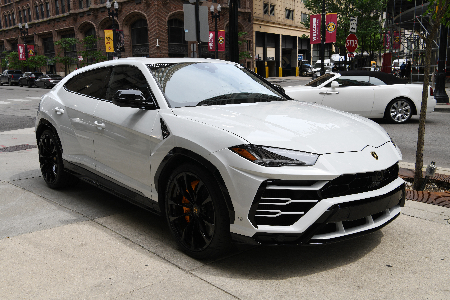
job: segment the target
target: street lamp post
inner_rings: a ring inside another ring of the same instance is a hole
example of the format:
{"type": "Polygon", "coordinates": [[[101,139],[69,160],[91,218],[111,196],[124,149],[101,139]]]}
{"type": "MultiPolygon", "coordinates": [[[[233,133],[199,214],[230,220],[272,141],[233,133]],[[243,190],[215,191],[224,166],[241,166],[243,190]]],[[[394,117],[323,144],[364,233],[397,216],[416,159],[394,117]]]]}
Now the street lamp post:
{"type": "Polygon", "coordinates": [[[115,27],[115,23],[114,18],[117,18],[117,25],[118,23],[118,6],[119,8],[117,1],[114,1],[113,9],[111,9],[111,2],[108,0],[107,0],[106,5],[108,11],[108,15],[111,19],[112,23],[113,37],[114,57],[116,57],[116,51],[118,52],[117,56],[121,55],[119,49],[117,49],[118,43],[118,35],[117,31],[115,27]]]}
{"type": "MultiPolygon", "coordinates": [[[[28,53],[27,46],[26,42],[25,37],[28,36],[28,28],[29,28],[27,23],[26,22],[23,29],[23,27],[21,23],[18,24],[19,28],[20,34],[22,38],[24,45],[25,57],[25,61],[27,61],[28,57],[28,53]]],[[[26,68],[28,72],[28,65],[26,68]]]]}
{"type": "Polygon", "coordinates": [[[218,34],[217,21],[220,20],[220,15],[221,7],[219,3],[217,6],[217,13],[214,13],[214,7],[212,4],[210,8],[212,20],[213,18],[215,22],[215,59],[218,59],[218,34]]]}

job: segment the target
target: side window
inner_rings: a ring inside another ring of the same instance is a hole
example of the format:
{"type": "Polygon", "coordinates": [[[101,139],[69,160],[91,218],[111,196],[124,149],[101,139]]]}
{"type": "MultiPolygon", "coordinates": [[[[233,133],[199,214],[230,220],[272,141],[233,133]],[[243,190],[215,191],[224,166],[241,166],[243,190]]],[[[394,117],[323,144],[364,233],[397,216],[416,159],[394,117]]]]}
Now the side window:
{"type": "Polygon", "coordinates": [[[107,92],[107,100],[112,100],[112,97],[120,90],[136,90],[140,91],[147,101],[157,104],[155,97],[151,90],[145,77],[141,71],[137,67],[128,65],[119,65],[115,66],[111,75],[107,92]]]}
{"type": "Polygon", "coordinates": [[[67,82],[65,86],[68,90],[88,96],[100,99],[106,99],[106,93],[107,87],[112,67],[106,67],[104,68],[100,68],[84,72],[74,77],[67,82]]]}
{"type": "Polygon", "coordinates": [[[386,85],[383,81],[375,77],[370,77],[370,83],[373,85],[386,85]]]}

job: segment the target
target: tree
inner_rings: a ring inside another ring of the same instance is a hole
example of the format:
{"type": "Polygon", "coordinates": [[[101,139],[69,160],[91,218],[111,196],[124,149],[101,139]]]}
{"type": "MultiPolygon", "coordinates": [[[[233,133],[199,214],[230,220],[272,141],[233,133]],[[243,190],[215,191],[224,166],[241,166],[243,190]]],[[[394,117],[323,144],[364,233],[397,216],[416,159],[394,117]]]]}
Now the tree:
{"type": "Polygon", "coordinates": [[[7,55],[11,52],[7,51],[3,51],[0,55],[1,61],[1,67],[4,69],[6,69],[8,64],[7,55]]]}
{"type": "Polygon", "coordinates": [[[11,70],[22,70],[27,62],[19,60],[19,55],[17,51],[12,51],[7,54],[5,59],[6,61],[5,67],[6,67],[11,70]]]}
{"type": "Polygon", "coordinates": [[[65,65],[65,75],[69,74],[68,73],[68,69],[70,65],[76,63],[77,59],[77,58],[70,55],[69,53],[73,51],[79,41],[75,38],[63,38],[58,41],[54,42],[55,45],[59,46],[58,49],[56,56],[56,61],[65,65]]]}
{"type": "Polygon", "coordinates": [[[431,0],[427,13],[430,17],[430,20],[428,28],[428,35],[424,36],[419,33],[419,35],[424,40],[426,49],[425,60],[424,80],[423,85],[422,99],[420,116],[418,132],[418,136],[416,154],[415,172],[413,189],[420,191],[423,183],[423,151],[424,147],[425,125],[427,104],[429,88],[430,63],[431,59],[433,43],[438,31],[441,22],[445,22],[448,27],[449,22],[450,12],[449,4],[450,0],[431,0]]]}
{"type": "MultiPolygon", "coordinates": [[[[245,40],[238,40],[239,49],[240,48],[242,47],[240,46],[246,44],[247,46],[248,40],[246,40],[244,38],[247,34],[247,32],[238,32],[238,37],[239,39],[243,39],[245,40]]],[[[249,51],[239,51],[239,60],[245,60],[243,59],[251,58],[251,55],[249,51]]]]}
{"type": "Polygon", "coordinates": [[[94,63],[100,62],[105,60],[108,58],[104,55],[103,55],[101,51],[96,50],[96,48],[97,42],[102,40],[101,38],[97,38],[92,35],[90,35],[81,40],[80,43],[83,46],[84,50],[80,51],[80,55],[84,58],[83,59],[81,63],[81,66],[85,66],[94,63]]]}
{"type": "MultiPolygon", "coordinates": [[[[358,52],[363,54],[366,50],[370,54],[372,59],[375,52],[382,48],[381,36],[382,26],[380,20],[386,4],[384,0],[343,0],[339,1],[331,0],[325,0],[326,11],[329,13],[337,13],[338,17],[338,24],[336,34],[336,41],[335,46],[345,54],[345,40],[349,33],[350,25],[350,17],[358,17],[358,22],[356,34],[359,41],[358,52]]],[[[313,14],[322,14],[322,8],[323,0],[304,0],[303,2],[306,8],[313,14]]],[[[309,18],[306,22],[301,22],[309,29],[309,18]]]]}
{"type": "Polygon", "coordinates": [[[39,69],[42,67],[47,65],[48,61],[47,57],[43,55],[33,55],[35,56],[30,56],[27,58],[26,65],[29,69],[39,69]]]}

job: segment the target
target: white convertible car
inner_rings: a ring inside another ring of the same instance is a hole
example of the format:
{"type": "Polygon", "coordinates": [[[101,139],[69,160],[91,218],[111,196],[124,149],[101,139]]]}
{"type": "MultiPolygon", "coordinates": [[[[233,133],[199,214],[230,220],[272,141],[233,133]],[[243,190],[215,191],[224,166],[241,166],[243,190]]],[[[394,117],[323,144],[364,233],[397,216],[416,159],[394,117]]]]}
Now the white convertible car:
{"type": "MultiPolygon", "coordinates": [[[[344,71],[339,73],[328,73],[310,82],[304,86],[294,86],[286,87],[285,91],[287,95],[296,100],[317,103],[340,110],[360,115],[369,118],[385,118],[389,121],[396,123],[403,123],[409,121],[411,116],[419,114],[421,107],[423,86],[420,84],[406,84],[404,80],[398,78],[392,75],[381,72],[359,71],[344,71]]],[[[427,112],[433,112],[436,105],[436,101],[433,95],[433,89],[429,87],[427,106],[427,112]]]]}
{"type": "Polygon", "coordinates": [[[380,229],[398,216],[405,201],[405,183],[398,176],[398,163],[402,154],[389,136],[379,125],[365,118],[317,105],[291,100],[279,89],[237,64],[211,59],[168,59],[127,58],[90,65],[71,73],[41,99],[36,120],[36,135],[43,178],[50,188],[62,188],[75,182],[76,177],[134,203],[163,215],[174,237],[183,251],[196,258],[214,257],[223,253],[234,240],[239,242],[277,244],[320,244],[353,237],[380,229]]]}

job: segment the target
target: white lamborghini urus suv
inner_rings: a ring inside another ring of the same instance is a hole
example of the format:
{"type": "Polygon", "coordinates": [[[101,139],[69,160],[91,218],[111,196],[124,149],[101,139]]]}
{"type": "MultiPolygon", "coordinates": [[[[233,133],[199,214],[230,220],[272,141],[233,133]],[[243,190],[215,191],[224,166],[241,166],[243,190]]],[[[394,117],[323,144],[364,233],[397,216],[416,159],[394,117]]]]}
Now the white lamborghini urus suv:
{"type": "Polygon", "coordinates": [[[321,244],[365,234],[381,228],[396,218],[405,202],[405,183],[398,176],[398,163],[402,154],[389,136],[380,126],[366,118],[314,104],[291,100],[280,87],[272,85],[252,72],[235,63],[208,59],[178,59],[126,58],[91,65],[71,73],[42,98],[37,114],[36,127],[40,166],[44,180],[50,188],[61,188],[73,182],[74,176],[164,216],[174,237],[183,251],[195,258],[215,257],[224,253],[233,241],[260,244],[321,244]]]}

